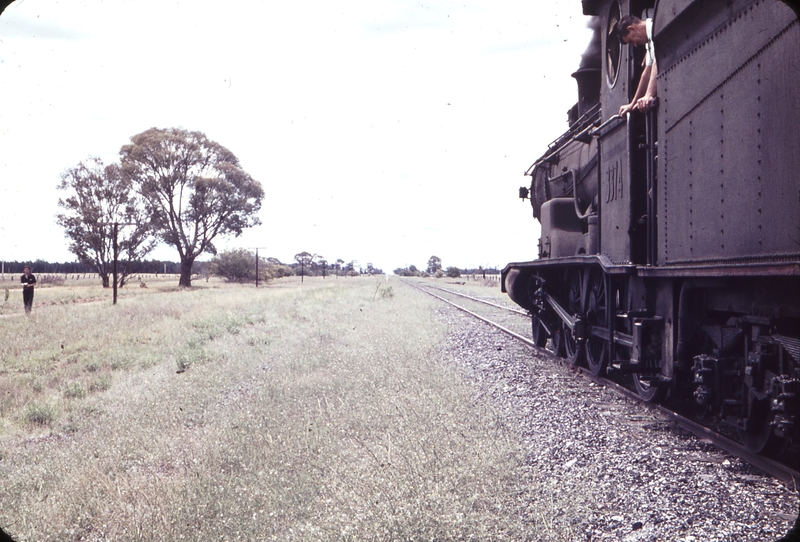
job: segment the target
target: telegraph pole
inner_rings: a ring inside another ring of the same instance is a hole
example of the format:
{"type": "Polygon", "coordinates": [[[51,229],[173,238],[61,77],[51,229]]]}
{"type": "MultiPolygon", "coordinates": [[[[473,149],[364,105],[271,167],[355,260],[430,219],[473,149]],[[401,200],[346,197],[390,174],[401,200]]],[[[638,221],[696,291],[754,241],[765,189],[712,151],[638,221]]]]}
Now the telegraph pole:
{"type": "Polygon", "coordinates": [[[113,305],[116,305],[117,301],[118,288],[117,284],[118,264],[118,229],[120,225],[124,226],[129,225],[136,225],[136,223],[109,222],[107,223],[98,223],[98,225],[105,226],[112,226],[113,244],[113,268],[112,266],[113,274],[113,305]]]}
{"type": "Polygon", "coordinates": [[[258,269],[259,263],[259,259],[258,252],[259,248],[264,249],[268,248],[266,247],[248,247],[251,249],[255,249],[255,256],[256,260],[255,265],[256,274],[255,283],[256,288],[258,287],[259,283],[259,267],[258,269]]]}

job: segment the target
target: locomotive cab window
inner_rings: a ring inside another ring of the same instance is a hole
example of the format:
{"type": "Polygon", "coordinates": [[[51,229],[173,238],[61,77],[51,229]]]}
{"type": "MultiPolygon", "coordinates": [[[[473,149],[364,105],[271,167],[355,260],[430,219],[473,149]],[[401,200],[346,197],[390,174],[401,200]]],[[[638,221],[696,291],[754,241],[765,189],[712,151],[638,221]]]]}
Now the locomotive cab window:
{"type": "Polygon", "coordinates": [[[612,2],[610,8],[607,25],[606,38],[606,56],[607,78],[608,85],[613,88],[616,83],[619,70],[621,51],[621,45],[619,40],[614,34],[614,29],[620,18],[620,8],[618,2],[612,2]]]}

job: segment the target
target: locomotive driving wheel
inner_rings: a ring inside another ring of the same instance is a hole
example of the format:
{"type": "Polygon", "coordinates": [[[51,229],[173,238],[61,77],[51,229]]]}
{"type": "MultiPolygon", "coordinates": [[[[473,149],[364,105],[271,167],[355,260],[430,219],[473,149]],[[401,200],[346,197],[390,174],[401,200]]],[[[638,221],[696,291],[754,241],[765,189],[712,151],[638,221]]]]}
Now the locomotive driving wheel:
{"type": "MultiPolygon", "coordinates": [[[[587,325],[608,330],[606,283],[605,276],[602,270],[598,268],[592,268],[588,271],[589,276],[586,282],[586,289],[587,325]]],[[[585,346],[585,356],[587,366],[591,374],[598,376],[604,373],[607,365],[609,348],[607,340],[589,333],[585,346]]]]}

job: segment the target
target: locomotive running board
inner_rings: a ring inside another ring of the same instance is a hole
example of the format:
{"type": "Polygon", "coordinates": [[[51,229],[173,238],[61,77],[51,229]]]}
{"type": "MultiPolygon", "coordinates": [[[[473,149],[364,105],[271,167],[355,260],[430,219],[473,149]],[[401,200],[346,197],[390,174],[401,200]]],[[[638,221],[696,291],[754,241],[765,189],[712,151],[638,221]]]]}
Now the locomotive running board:
{"type": "Polygon", "coordinates": [[[637,265],[628,263],[622,264],[613,263],[606,255],[577,255],[575,256],[552,258],[541,258],[536,260],[524,262],[513,262],[506,265],[502,272],[503,280],[510,269],[531,269],[540,267],[561,266],[568,266],[592,264],[599,264],[607,274],[635,274],[637,271],[637,265]]]}

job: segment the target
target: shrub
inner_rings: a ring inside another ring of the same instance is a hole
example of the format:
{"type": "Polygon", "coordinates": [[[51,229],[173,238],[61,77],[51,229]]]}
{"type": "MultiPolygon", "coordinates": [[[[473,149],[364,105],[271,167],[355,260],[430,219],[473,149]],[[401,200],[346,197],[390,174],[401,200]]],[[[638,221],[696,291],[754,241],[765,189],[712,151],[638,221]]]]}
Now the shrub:
{"type": "Polygon", "coordinates": [[[294,272],[291,267],[283,264],[272,264],[267,267],[260,278],[263,280],[270,279],[275,279],[285,277],[293,276],[294,272]]]}
{"type": "Polygon", "coordinates": [[[249,250],[239,248],[222,252],[214,257],[211,262],[211,273],[224,279],[229,282],[247,282],[255,279],[255,256],[249,250]]]}
{"type": "Polygon", "coordinates": [[[37,285],[43,285],[47,284],[55,286],[62,286],[64,283],[64,277],[55,275],[42,275],[37,280],[37,285]]]}
{"type": "Polygon", "coordinates": [[[448,267],[446,271],[446,275],[451,278],[457,278],[461,277],[461,273],[459,269],[455,267],[448,267]]]}

